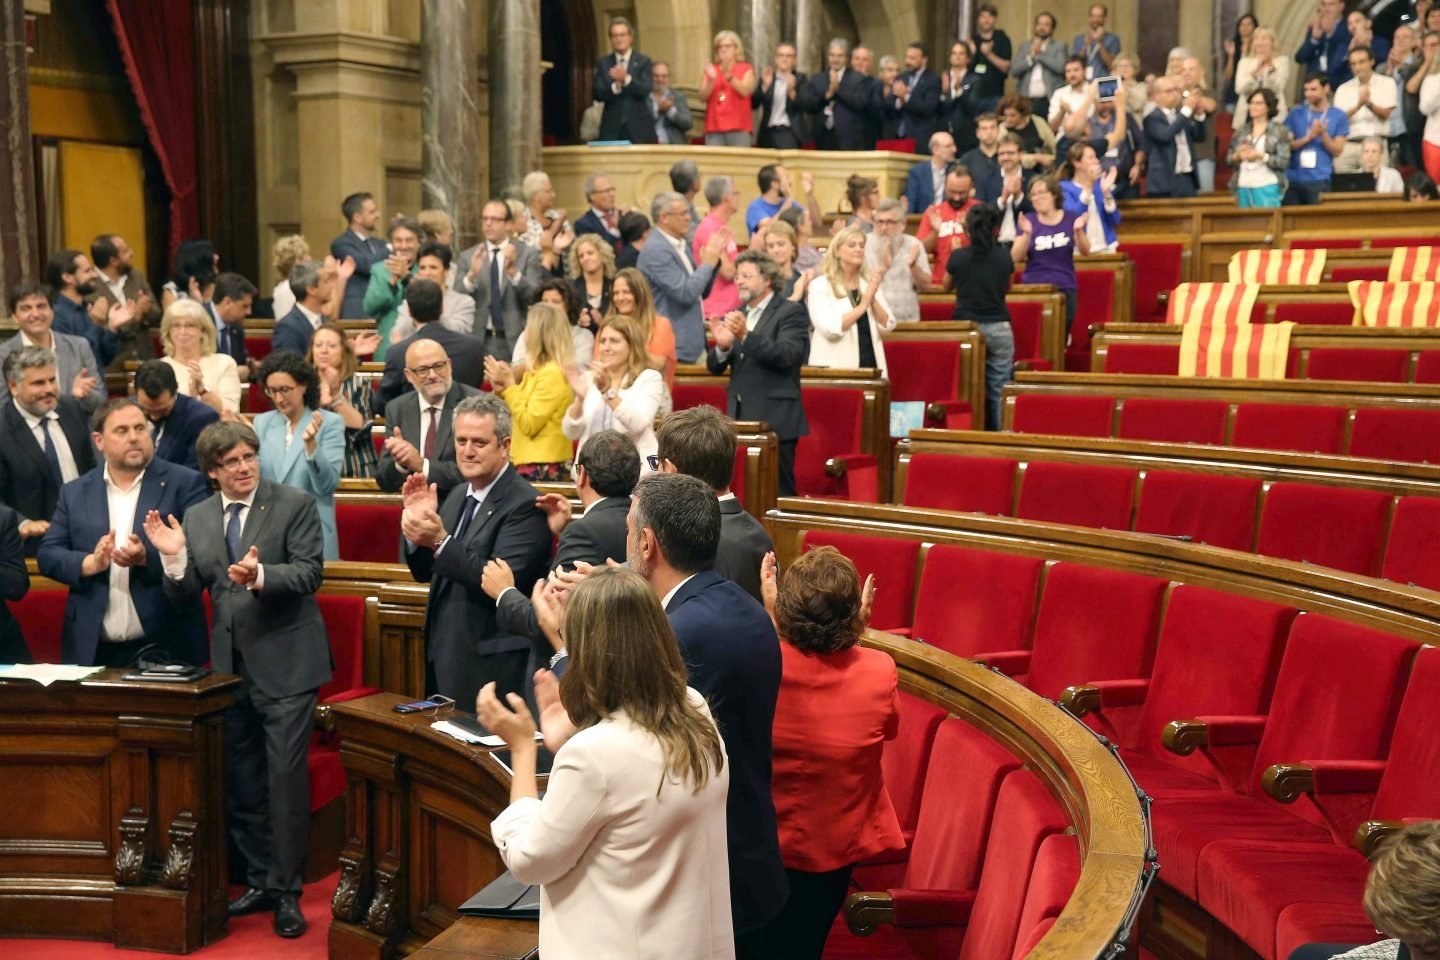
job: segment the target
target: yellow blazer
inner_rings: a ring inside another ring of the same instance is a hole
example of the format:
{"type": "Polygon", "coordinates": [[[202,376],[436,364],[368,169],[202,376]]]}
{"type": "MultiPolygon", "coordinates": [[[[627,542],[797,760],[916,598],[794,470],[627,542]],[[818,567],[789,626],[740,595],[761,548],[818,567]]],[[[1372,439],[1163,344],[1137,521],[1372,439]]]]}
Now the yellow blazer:
{"type": "Polygon", "coordinates": [[[572,443],[563,433],[562,423],[565,412],[574,399],[563,369],[558,364],[548,363],[541,368],[528,370],[520,382],[502,391],[501,396],[511,410],[513,426],[511,461],[517,464],[569,462],[573,457],[572,443]]]}

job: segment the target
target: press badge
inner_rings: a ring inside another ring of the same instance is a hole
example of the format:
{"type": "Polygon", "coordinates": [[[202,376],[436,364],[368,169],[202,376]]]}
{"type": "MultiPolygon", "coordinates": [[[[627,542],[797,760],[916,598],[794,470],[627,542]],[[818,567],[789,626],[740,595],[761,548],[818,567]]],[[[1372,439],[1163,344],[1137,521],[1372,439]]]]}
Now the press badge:
{"type": "Polygon", "coordinates": [[[1315,169],[1318,164],[1318,152],[1313,148],[1307,148],[1301,151],[1299,164],[1302,169],[1315,169]]]}

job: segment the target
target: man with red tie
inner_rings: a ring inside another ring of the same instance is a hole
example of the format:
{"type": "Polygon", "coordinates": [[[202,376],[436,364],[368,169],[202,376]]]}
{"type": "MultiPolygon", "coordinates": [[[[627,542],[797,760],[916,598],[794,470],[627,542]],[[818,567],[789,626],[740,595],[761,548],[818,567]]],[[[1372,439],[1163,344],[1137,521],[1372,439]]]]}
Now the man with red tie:
{"type": "Polygon", "coordinates": [[[616,188],[608,177],[598,172],[588,175],[584,184],[584,192],[590,206],[589,210],[575,221],[574,230],[577,236],[589,233],[598,235],[610,243],[616,253],[620,248],[619,216],[624,212],[616,206],[616,188]]]}

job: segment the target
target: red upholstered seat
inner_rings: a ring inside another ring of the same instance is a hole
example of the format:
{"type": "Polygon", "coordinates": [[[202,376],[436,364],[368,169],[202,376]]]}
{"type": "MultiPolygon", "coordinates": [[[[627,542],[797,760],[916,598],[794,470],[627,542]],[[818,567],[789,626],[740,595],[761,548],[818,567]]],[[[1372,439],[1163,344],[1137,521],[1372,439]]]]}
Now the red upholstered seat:
{"type": "Polygon", "coordinates": [[[1138,470],[1131,468],[1035,461],[1024,467],[1016,516],[1025,519],[1129,531],[1138,470]]]}
{"type": "Polygon", "coordinates": [[[1014,412],[1011,430],[1022,433],[1054,434],[1068,436],[1107,437],[1111,435],[1111,422],[1114,398],[1102,396],[1068,396],[1037,394],[1023,394],[1015,397],[1014,412]]]}
{"type": "Polygon", "coordinates": [[[1418,353],[1415,375],[1415,383],[1440,383],[1440,351],[1422,351],[1418,353]]]}
{"type": "Polygon", "coordinates": [[[1048,931],[1050,925],[1065,907],[1078,882],[1081,868],[1077,841],[1074,836],[1063,834],[1050,834],[1041,844],[1035,860],[1020,917],[1019,936],[1015,957],[1022,957],[1019,947],[1038,943],[1038,938],[1031,940],[1035,930],[1048,931]]]}
{"type": "Polygon", "coordinates": [[[1383,492],[1284,482],[1276,482],[1271,485],[1265,500],[1257,538],[1256,552],[1264,556],[1306,562],[1358,574],[1377,577],[1381,571],[1391,497],[1383,492]]]}
{"type": "Polygon", "coordinates": [[[928,300],[922,300],[920,304],[920,321],[948,321],[953,320],[954,306],[952,302],[928,300]]]}
{"type": "Polygon", "coordinates": [[[1440,540],[1440,498],[1408,496],[1398,498],[1391,522],[1384,563],[1381,575],[1386,579],[1440,591],[1440,550],[1435,549],[1440,540]]]}
{"type": "MultiPolygon", "coordinates": [[[[1354,308],[1349,302],[1300,302],[1276,303],[1267,320],[1272,323],[1289,322],[1310,325],[1325,325],[1348,326],[1353,324],[1354,308]]],[[[1263,318],[1257,317],[1255,322],[1265,322],[1263,318]]],[[[1263,312],[1264,304],[1256,304],[1263,312]]]]}
{"type": "Polygon", "coordinates": [[[936,341],[887,341],[885,347],[893,400],[933,402],[942,401],[957,401],[960,397],[960,344],[956,342],[936,341]]]}
{"type": "Polygon", "coordinates": [[[1333,380],[1402,383],[1407,381],[1409,361],[1408,352],[1404,350],[1345,348],[1311,348],[1305,378],[1313,380],[1333,380]]]}
{"type": "Polygon", "coordinates": [[[335,505],[340,560],[373,563],[396,563],[399,557],[399,535],[402,506],[398,499],[392,503],[361,503],[340,501],[335,505]]]}
{"type": "Polygon", "coordinates": [[[1365,281],[1384,282],[1388,279],[1389,269],[1388,264],[1378,266],[1336,266],[1329,269],[1329,281],[1335,283],[1348,283],[1352,281],[1365,281]]]}
{"type": "MultiPolygon", "coordinates": [[[[243,409],[246,413],[251,414],[268,411],[273,408],[268,397],[264,392],[264,386],[253,379],[247,386],[243,399],[244,405],[243,409]]],[[[256,359],[252,353],[252,367],[256,359]]]]}
{"type": "Polygon", "coordinates": [[[1440,235],[1425,237],[1401,236],[1379,236],[1371,238],[1370,245],[1372,249],[1393,249],[1399,247],[1426,246],[1440,246],[1440,235]]]}
{"type": "MultiPolygon", "coordinates": [[[[1057,918],[1053,917],[1041,921],[1027,931],[1022,922],[1020,937],[1013,955],[1013,960],[1020,960],[1028,956],[1055,924],[1057,918]]],[[[1143,950],[1141,960],[1147,960],[1143,950]]]]}
{"type": "Polygon", "coordinates": [[[1373,922],[1358,902],[1341,907],[1332,904],[1302,902],[1289,905],[1280,915],[1275,936],[1277,958],[1288,958],[1295,949],[1307,943],[1364,943],[1375,942],[1379,939],[1373,922]]]}
{"type": "MultiPolygon", "coordinates": [[[[317,594],[316,600],[327,630],[333,663],[332,679],[318,690],[318,703],[323,704],[338,703],[379,692],[379,688],[364,686],[364,646],[366,611],[366,598],[356,595],[317,594]]],[[[341,796],[345,788],[345,777],[339,754],[339,740],[336,735],[318,732],[313,735],[307,759],[310,775],[310,810],[318,810],[341,796]]]]}
{"type": "Polygon", "coordinates": [[[921,575],[914,617],[913,636],[957,656],[970,657],[993,651],[1029,649],[1044,561],[1039,558],[939,544],[927,551],[921,575]]]}
{"type": "Polygon", "coordinates": [[[864,395],[862,389],[805,385],[802,389],[802,399],[811,432],[797,442],[795,467],[797,491],[802,496],[827,497],[868,502],[879,502],[878,464],[873,456],[861,453],[864,415],[864,395]],[[825,464],[832,458],[847,458],[847,471],[843,477],[836,478],[826,475],[825,464]]]}
{"type": "Polygon", "coordinates": [[[909,632],[914,601],[919,543],[915,541],[813,530],[805,533],[802,548],[807,551],[819,546],[832,546],[853,561],[862,581],[869,575],[875,575],[877,586],[870,625],[877,630],[909,632]]]}
{"type": "Polygon", "coordinates": [[[1228,406],[1224,401],[1181,400],[1153,397],[1134,397],[1122,400],[1118,437],[1124,439],[1166,442],[1223,445],[1228,406]]]}
{"type": "Polygon", "coordinates": [[[271,352],[272,338],[267,336],[246,335],[245,340],[246,351],[254,367],[256,361],[261,360],[271,352]]]}
{"type": "Polygon", "coordinates": [[[1166,314],[1166,307],[1159,296],[1172,290],[1184,280],[1185,244],[1173,242],[1140,243],[1121,242],[1120,251],[1129,257],[1134,264],[1134,318],[1136,322],[1164,322],[1166,314]]]}
{"type": "Polygon", "coordinates": [[[1011,516],[1016,462],[1010,459],[949,456],[942,454],[917,453],[912,455],[908,465],[902,503],[908,506],[982,513],[1005,516],[1011,516]]]}
{"type": "Polygon", "coordinates": [[[33,661],[37,663],[61,663],[62,632],[65,619],[64,612],[69,590],[61,586],[48,589],[34,584],[23,599],[9,603],[11,612],[20,626],[33,661]]]}
{"type": "Polygon", "coordinates": [[[1254,542],[1256,510],[1262,484],[1259,479],[1172,471],[1152,470],[1144,474],[1133,530],[1139,532],[1191,537],[1194,542],[1249,552],[1254,542]]]}
{"type": "Polygon", "coordinates": [[[1364,245],[1364,240],[1360,238],[1297,238],[1290,241],[1288,245],[1289,249],[1297,250],[1314,249],[1361,249],[1364,245]]]}
{"type": "Polygon", "coordinates": [[[1355,410],[1348,454],[1352,456],[1420,463],[1440,463],[1440,411],[1399,409],[1372,407],[1360,407],[1355,410]]]}
{"type": "Polygon", "coordinates": [[[1110,344],[1105,355],[1104,373],[1147,375],[1177,375],[1179,371],[1180,353],[1178,344],[1118,343],[1110,344]]]}
{"type": "Polygon", "coordinates": [[[711,384],[676,382],[672,391],[673,409],[680,410],[705,405],[711,406],[722,411],[727,410],[727,398],[725,386],[721,384],[711,384]]]}
{"type": "Polygon", "coordinates": [[[1237,406],[1231,443],[1235,446],[1271,450],[1341,454],[1344,429],[1347,413],[1346,408],[1325,406],[1254,403],[1242,403],[1237,406]]]}
{"type": "MultiPolygon", "coordinates": [[[[1033,370],[1037,361],[1042,360],[1041,351],[1044,305],[1037,301],[1007,302],[1007,308],[1010,315],[1015,348],[1014,353],[1014,360],[1016,364],[1027,363],[1033,370]]],[[[1049,367],[1048,360],[1044,366],[1049,367]]]]}
{"type": "Polygon", "coordinates": [[[1065,351],[1065,370],[1085,372],[1090,371],[1090,355],[1091,349],[1090,326],[1114,322],[1114,303],[1116,272],[1108,269],[1076,269],[1077,299],[1076,315],[1071,330],[1070,341],[1065,351]]]}
{"type": "Polygon", "coordinates": [[[885,743],[882,755],[882,770],[887,791],[907,838],[912,837],[918,821],[925,777],[936,733],[946,716],[943,709],[902,691],[898,693],[899,711],[899,732],[895,738],[885,743]]]}

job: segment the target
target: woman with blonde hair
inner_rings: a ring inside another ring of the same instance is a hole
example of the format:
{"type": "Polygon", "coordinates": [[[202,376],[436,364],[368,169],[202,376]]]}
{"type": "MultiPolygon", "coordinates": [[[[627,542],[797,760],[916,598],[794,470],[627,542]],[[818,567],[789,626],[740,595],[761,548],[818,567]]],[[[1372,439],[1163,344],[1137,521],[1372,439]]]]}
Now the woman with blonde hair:
{"type": "Polygon", "coordinates": [[[687,684],[687,668],[658,597],[642,577],[625,569],[600,569],[573,590],[562,614],[549,586],[536,591],[536,613],[542,629],[568,652],[568,667],[557,685],[551,673],[537,675],[537,699],[546,707],[567,714],[576,731],[557,746],[543,801],[537,790],[535,722],[519,693],[507,693],[508,710],[490,683],[480,690],[475,709],[481,722],[510,745],[512,769],[510,804],[491,824],[492,837],[507,868],[522,883],[540,884],[540,947],[546,957],[622,957],[644,960],[677,957],[717,960],[734,957],[727,851],[726,799],[731,771],[725,749],[705,699],[687,684]]]}
{"type": "Polygon", "coordinates": [[[160,333],[164,355],[161,359],[175,370],[179,392],[199,400],[219,413],[239,414],[241,387],[236,361],[229,355],[217,352],[217,333],[208,310],[199,301],[185,298],[175,300],[166,308],[162,317],[160,333]]]}
{"type": "Polygon", "coordinates": [[[1286,98],[1290,83],[1292,64],[1289,56],[1278,52],[1275,34],[1269,28],[1257,27],[1252,34],[1250,52],[1238,61],[1235,74],[1235,93],[1238,100],[1235,112],[1237,126],[1249,126],[1251,95],[1259,90],[1266,89],[1275,93],[1278,116],[1283,118],[1288,111],[1286,98]]]}
{"type": "Polygon", "coordinates": [[[532,482],[560,482],[570,479],[568,469],[573,450],[562,428],[565,412],[573,399],[566,369],[573,369],[570,325],[563,309],[552,304],[540,302],[529,307],[524,334],[526,349],[526,367],[518,377],[512,366],[491,356],[485,358],[485,371],[493,390],[499,394],[511,411],[513,429],[510,459],[519,475],[532,482]]]}
{"type": "Polygon", "coordinates": [[[894,329],[895,321],[880,287],[883,271],[878,268],[863,276],[866,236],[858,228],[846,227],[833,238],[822,260],[819,275],[807,285],[806,303],[813,329],[809,359],[810,365],[849,369],[877,368],[882,376],[886,376],[886,361],[880,333],[894,329]]]}
{"type": "Polygon", "coordinates": [[[567,275],[571,278],[578,298],[581,302],[580,326],[595,331],[610,308],[611,282],[616,273],[613,247],[595,234],[582,234],[570,245],[567,257],[567,275]]]}
{"type": "Polygon", "coordinates": [[[272,248],[272,267],[280,278],[272,292],[272,315],[278,320],[294,309],[296,299],[291,289],[289,280],[291,271],[295,264],[311,259],[308,243],[303,235],[294,234],[278,237],[272,248]]]}
{"type": "Polygon", "coordinates": [[[731,30],[723,30],[715,35],[713,45],[714,59],[705,66],[698,93],[706,102],[705,125],[706,146],[751,147],[753,135],[753,114],[751,100],[757,81],[756,71],[752,65],[744,61],[743,45],[739,36],[731,30]]]}
{"type": "Polygon", "coordinates": [[[776,290],[787,299],[800,302],[804,299],[806,281],[795,262],[799,249],[799,242],[796,231],[786,221],[776,219],[765,226],[759,245],[780,268],[782,283],[776,290]]]}
{"type": "Polygon", "coordinates": [[[305,359],[316,369],[319,386],[318,408],[338,414],[344,422],[345,444],[341,476],[347,478],[367,478],[373,476],[378,465],[372,434],[374,422],[372,380],[358,377],[359,362],[355,345],[337,324],[327,322],[315,330],[305,359]]]}
{"type": "Polygon", "coordinates": [[[1138,56],[1123,52],[1112,60],[1112,70],[1122,81],[1121,89],[1125,92],[1125,109],[1131,114],[1137,117],[1141,116],[1150,95],[1148,83],[1140,73],[1140,62],[1138,56]]]}
{"type": "Polygon", "coordinates": [[[668,392],[672,391],[677,360],[675,338],[672,325],[668,318],[658,315],[654,312],[653,295],[648,281],[638,269],[633,267],[621,270],[615,275],[611,289],[611,309],[602,322],[607,322],[615,316],[629,316],[639,324],[647,352],[653,360],[652,366],[662,370],[668,392]]]}
{"type": "Polygon", "coordinates": [[[575,398],[563,418],[563,432],[581,448],[594,433],[612,429],[627,433],[635,443],[641,458],[642,475],[653,471],[646,459],[657,451],[654,422],[665,398],[665,385],[661,374],[651,366],[642,329],[635,318],[616,314],[602,327],[597,337],[595,359],[584,372],[570,367],[565,371],[575,398]]]}

